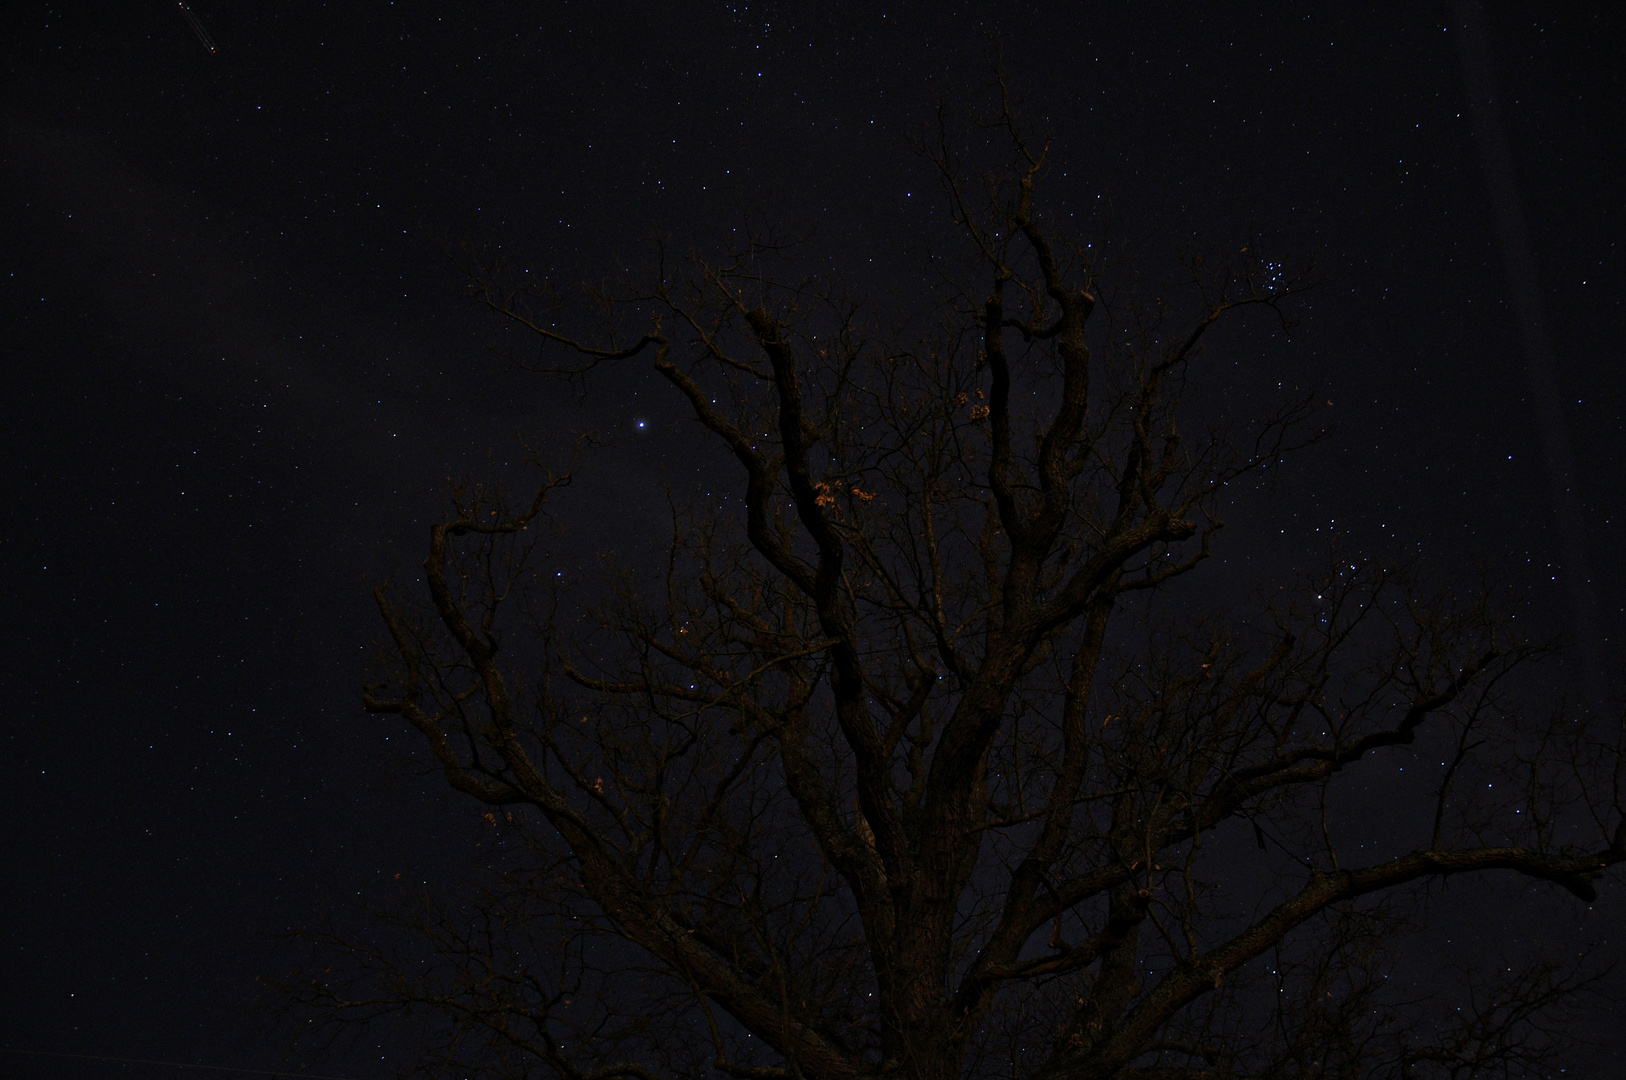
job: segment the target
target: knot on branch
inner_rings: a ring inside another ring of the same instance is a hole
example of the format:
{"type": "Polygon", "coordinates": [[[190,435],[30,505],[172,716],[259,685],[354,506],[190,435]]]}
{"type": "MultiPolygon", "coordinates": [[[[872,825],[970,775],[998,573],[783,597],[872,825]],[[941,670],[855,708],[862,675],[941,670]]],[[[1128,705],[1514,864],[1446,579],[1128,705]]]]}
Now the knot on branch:
{"type": "Polygon", "coordinates": [[[1190,538],[1196,534],[1197,530],[1195,523],[1186,519],[1171,519],[1164,524],[1162,531],[1163,539],[1171,541],[1182,541],[1190,538]]]}

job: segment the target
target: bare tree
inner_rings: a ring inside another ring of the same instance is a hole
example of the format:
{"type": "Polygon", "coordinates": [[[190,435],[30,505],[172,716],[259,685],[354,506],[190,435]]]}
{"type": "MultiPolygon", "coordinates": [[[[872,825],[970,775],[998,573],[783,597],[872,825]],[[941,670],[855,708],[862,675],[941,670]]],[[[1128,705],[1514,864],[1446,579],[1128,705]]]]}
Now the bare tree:
{"type": "Polygon", "coordinates": [[[548,501],[569,478],[552,476],[523,504],[468,486],[429,535],[427,607],[380,588],[387,657],[365,705],[415,726],[452,787],[479,801],[508,852],[504,877],[482,899],[404,914],[421,954],[324,936],[352,964],[300,982],[297,996],[351,1020],[416,1009],[438,1026],[439,1061],[578,1080],[720,1074],[750,1078],[963,1077],[1512,1076],[1550,1060],[1558,1008],[1587,976],[1540,963],[1448,1024],[1383,986],[1395,936],[1435,882],[1458,876],[1471,892],[1500,873],[1550,883],[1588,904],[1598,875],[1626,857],[1619,746],[1558,708],[1519,708],[1516,675],[1537,653],[1484,596],[1422,589],[1410,574],[1345,557],[1248,608],[1173,602],[1215,545],[1223,492],[1311,437],[1309,400],[1292,400],[1256,423],[1202,431],[1203,346],[1223,320],[1284,314],[1299,284],[1249,249],[1221,268],[1194,264],[1195,318],[1105,302],[1087,246],[1069,246],[1036,207],[1049,147],[1023,134],[1006,108],[978,132],[1003,146],[1004,166],[974,180],[946,125],[923,149],[940,173],[968,259],[939,259],[930,315],[886,320],[813,279],[779,279],[780,251],[759,242],[716,264],[693,260],[640,291],[597,297],[603,334],[568,331],[572,311],[509,285],[500,266],[475,266],[477,298],[542,339],[543,366],[588,379],[601,369],[649,363],[738,466],[743,490],[674,511],[670,553],[660,571],[611,575],[589,618],[574,615],[541,540],[548,501]]]}

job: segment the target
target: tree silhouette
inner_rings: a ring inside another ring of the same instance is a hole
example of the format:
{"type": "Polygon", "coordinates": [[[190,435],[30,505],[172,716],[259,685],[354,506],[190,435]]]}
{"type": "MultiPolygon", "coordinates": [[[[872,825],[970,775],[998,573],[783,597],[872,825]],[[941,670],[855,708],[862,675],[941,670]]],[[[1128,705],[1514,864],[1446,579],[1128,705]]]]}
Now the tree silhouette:
{"type": "Polygon", "coordinates": [[[972,134],[1000,148],[1003,166],[976,177],[947,122],[920,148],[937,169],[967,254],[933,259],[941,283],[911,312],[889,318],[812,278],[779,279],[785,252],[758,239],[723,260],[662,269],[648,288],[593,296],[603,333],[569,331],[578,308],[513,286],[500,265],[472,263],[477,299],[542,339],[545,368],[583,378],[650,364],[737,465],[740,489],[677,510],[662,571],[613,575],[584,609],[548,561],[544,511],[569,476],[552,476],[518,504],[493,487],[463,486],[429,537],[425,608],[403,591],[379,589],[386,658],[365,705],[416,727],[451,786],[479,801],[510,852],[503,878],[478,900],[396,913],[411,948],[318,935],[348,961],[295,985],[295,996],[342,1020],[416,1010],[436,1034],[430,1063],[587,1080],[704,1075],[783,1078],[1487,1076],[1537,1069],[1558,1049],[1563,1010],[1589,976],[1542,961],[1475,984],[1476,1006],[1442,1012],[1390,992],[1382,976],[1430,884],[1455,876],[1454,903],[1501,872],[1552,884],[1590,903],[1596,876],[1626,856],[1618,744],[1560,709],[1519,707],[1515,676],[1537,652],[1484,595],[1424,588],[1413,573],[1345,557],[1248,605],[1177,602],[1215,547],[1224,491],[1315,436],[1308,397],[1277,404],[1254,423],[1222,425],[1194,388],[1215,382],[1200,349],[1221,322],[1261,315],[1283,326],[1300,282],[1249,248],[1222,265],[1193,260],[1191,321],[1181,325],[1165,304],[1109,303],[1088,246],[1069,245],[1035,202],[1049,151],[1002,109],[972,134]]]}

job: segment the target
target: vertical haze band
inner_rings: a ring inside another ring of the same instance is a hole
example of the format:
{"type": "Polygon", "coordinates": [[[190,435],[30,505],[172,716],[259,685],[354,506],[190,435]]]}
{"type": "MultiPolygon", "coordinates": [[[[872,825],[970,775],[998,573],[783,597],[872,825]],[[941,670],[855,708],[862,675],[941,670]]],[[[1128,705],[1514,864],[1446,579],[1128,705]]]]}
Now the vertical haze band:
{"type": "Polygon", "coordinates": [[[1480,0],[1453,0],[1452,10],[1456,43],[1477,148],[1504,260],[1510,294],[1521,334],[1529,391],[1544,456],[1562,562],[1559,573],[1585,673],[1583,689],[1595,705],[1602,705],[1605,676],[1585,517],[1574,490],[1573,457],[1561,398],[1554,378],[1555,354],[1543,317],[1543,301],[1516,178],[1510,144],[1497,98],[1489,37],[1480,0]]]}

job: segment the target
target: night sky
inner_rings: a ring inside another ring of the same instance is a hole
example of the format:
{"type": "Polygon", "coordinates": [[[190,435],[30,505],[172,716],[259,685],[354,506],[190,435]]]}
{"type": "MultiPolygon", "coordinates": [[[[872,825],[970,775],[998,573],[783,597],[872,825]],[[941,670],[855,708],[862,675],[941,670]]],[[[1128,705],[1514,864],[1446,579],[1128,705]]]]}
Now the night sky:
{"type": "MultiPolygon", "coordinates": [[[[1576,688],[1616,680],[1626,578],[1622,224],[1626,224],[1626,7],[1578,4],[1535,18],[1527,5],[1488,5],[1495,92],[1531,262],[1512,279],[1448,4],[1387,4],[1331,15],[1333,5],[721,3],[192,5],[219,49],[210,54],[173,3],[9,6],[0,29],[0,349],[5,457],[0,686],[0,1048],[361,1076],[387,1075],[406,1047],[357,1044],[325,1058],[291,1050],[255,977],[283,975],[298,952],[282,935],[413,881],[451,890],[475,875],[470,807],[415,765],[402,723],[362,715],[359,690],[376,619],[366,588],[421,559],[426,523],[443,507],[449,476],[502,474],[530,439],[557,450],[587,428],[607,437],[559,506],[578,551],[644,551],[665,525],[664,483],[679,492],[740,483],[659,381],[631,368],[584,396],[514,368],[507,350],[526,347],[468,301],[440,243],[468,238],[567,281],[646,266],[656,238],[716,254],[749,214],[809,236],[801,257],[885,298],[920,296],[922,251],[949,238],[939,185],[905,144],[938,94],[980,101],[996,39],[1032,120],[1055,134],[1049,213],[1114,237],[1147,288],[1177,278],[1183,255],[1254,242],[1317,273],[1290,348],[1264,351],[1243,335],[1213,346],[1243,394],[1301,385],[1324,397],[1335,436],[1291,461],[1271,490],[1237,507],[1220,552],[1234,566],[1288,565],[1336,532],[1350,550],[1409,552],[1446,577],[1480,568],[1527,593],[1532,632],[1589,627],[1590,640],[1557,670],[1576,688]],[[1518,303],[1538,312],[1549,346],[1536,371],[1557,393],[1545,429],[1518,303]],[[1567,444],[1572,493],[1554,492],[1553,431],[1567,444]]],[[[1549,934],[1618,950],[1623,891],[1606,883],[1599,904],[1508,909],[1500,933],[1539,910],[1569,922],[1549,934]]],[[[6,1053],[0,1076],[170,1077],[197,1071],[6,1053]]],[[[1593,1076],[1617,1075],[1626,1047],[1618,1038],[1596,1055],[1593,1076]]],[[[1605,1039],[1626,1013],[1605,1004],[1587,1026],[1605,1039]]]]}

